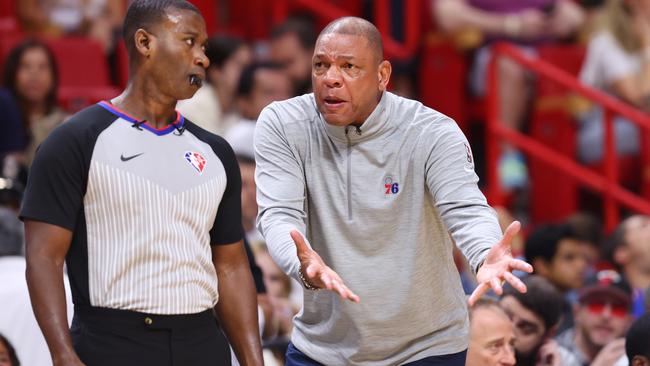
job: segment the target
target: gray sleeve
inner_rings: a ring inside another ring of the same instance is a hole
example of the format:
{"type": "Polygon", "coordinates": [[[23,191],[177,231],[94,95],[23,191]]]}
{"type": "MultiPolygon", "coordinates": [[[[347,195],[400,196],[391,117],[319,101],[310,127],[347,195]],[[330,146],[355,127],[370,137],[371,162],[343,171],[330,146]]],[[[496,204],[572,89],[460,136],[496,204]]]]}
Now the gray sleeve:
{"type": "Polygon", "coordinates": [[[471,268],[475,272],[484,259],[489,249],[501,239],[502,235],[495,212],[488,204],[484,196],[478,187],[478,177],[474,171],[474,160],[468,143],[464,135],[453,120],[446,118],[434,122],[436,134],[433,139],[434,143],[426,162],[426,183],[434,199],[435,204],[442,219],[458,247],[468,260],[471,268]]]}
{"type": "Polygon", "coordinates": [[[305,181],[302,167],[287,139],[280,119],[274,111],[267,107],[263,111],[258,119],[254,137],[256,168],[255,177],[257,189],[257,201],[259,209],[257,220],[257,228],[264,237],[270,253],[274,260],[286,274],[300,281],[298,274],[300,264],[297,257],[295,245],[289,234],[293,230],[297,230],[304,235],[306,214],[304,209],[305,193],[305,181]]]}

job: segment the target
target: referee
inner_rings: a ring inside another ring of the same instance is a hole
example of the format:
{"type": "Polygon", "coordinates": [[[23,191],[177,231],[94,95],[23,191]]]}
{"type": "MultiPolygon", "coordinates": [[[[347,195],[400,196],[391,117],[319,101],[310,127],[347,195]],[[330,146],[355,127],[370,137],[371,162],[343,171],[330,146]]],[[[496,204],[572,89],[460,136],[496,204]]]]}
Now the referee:
{"type": "Polygon", "coordinates": [[[54,131],[38,150],[30,175],[21,214],[25,224],[27,247],[27,280],[35,314],[48,344],[55,365],[229,365],[230,357],[227,341],[220,329],[220,323],[242,365],[262,365],[255,291],[242,241],[240,196],[241,178],[233,151],[224,140],[199,128],[174,110],[177,100],[190,98],[200,87],[209,63],[203,48],[207,38],[204,20],[196,8],[185,0],[135,0],[128,9],[124,24],[124,37],[129,54],[131,76],[126,90],[113,100],[101,102],[80,112],[54,131]],[[62,278],[65,259],[72,288],[75,312],[71,330],[67,328],[64,287],[62,278]]]}

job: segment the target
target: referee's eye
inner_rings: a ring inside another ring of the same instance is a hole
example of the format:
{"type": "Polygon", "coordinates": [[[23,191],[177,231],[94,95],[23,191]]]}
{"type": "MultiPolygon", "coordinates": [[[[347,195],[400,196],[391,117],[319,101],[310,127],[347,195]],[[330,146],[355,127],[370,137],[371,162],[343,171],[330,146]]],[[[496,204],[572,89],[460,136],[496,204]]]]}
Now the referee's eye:
{"type": "Polygon", "coordinates": [[[195,41],[194,38],[189,38],[184,41],[191,47],[194,46],[195,41]]]}

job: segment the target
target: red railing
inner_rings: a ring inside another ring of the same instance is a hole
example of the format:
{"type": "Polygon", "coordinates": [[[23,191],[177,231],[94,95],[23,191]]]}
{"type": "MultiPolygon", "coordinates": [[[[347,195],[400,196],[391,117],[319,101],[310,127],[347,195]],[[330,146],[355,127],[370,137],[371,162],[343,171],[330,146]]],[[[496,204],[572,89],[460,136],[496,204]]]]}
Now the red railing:
{"type": "Polygon", "coordinates": [[[505,196],[500,186],[497,165],[499,154],[499,145],[505,140],[528,154],[543,161],[570,176],[578,183],[602,194],[604,198],[604,217],[606,229],[612,230],[619,222],[619,205],[623,206],[643,214],[650,215],[650,201],[644,198],[650,197],[649,184],[643,184],[642,195],[634,193],[622,187],[619,183],[619,169],[616,151],[613,124],[613,116],[619,115],[633,122],[641,128],[642,166],[645,172],[650,166],[650,157],[648,139],[650,135],[650,117],[605,93],[582,84],[572,75],[548,63],[520,52],[516,47],[506,44],[498,44],[493,47],[493,56],[488,72],[487,117],[487,137],[486,146],[488,179],[487,196],[492,204],[499,205],[504,203],[505,196]],[[512,59],[539,76],[544,77],[601,105],[605,111],[604,173],[600,173],[586,167],[543,144],[517,131],[507,127],[500,119],[498,73],[498,60],[502,57],[512,59]]]}
{"type": "MultiPolygon", "coordinates": [[[[423,16],[424,6],[423,1],[417,0],[411,0],[403,2],[404,15],[404,19],[402,19],[404,39],[402,43],[391,36],[391,28],[394,18],[391,14],[390,7],[390,0],[376,0],[372,2],[374,9],[374,23],[382,34],[384,45],[384,50],[387,58],[394,59],[408,59],[412,57],[416,51],[420,40],[421,26],[421,17],[423,16]]],[[[284,20],[288,16],[290,5],[298,5],[302,8],[306,9],[324,19],[331,21],[337,18],[350,15],[347,11],[325,1],[319,0],[276,0],[272,9],[272,13],[274,23],[278,23],[284,20]]]]}

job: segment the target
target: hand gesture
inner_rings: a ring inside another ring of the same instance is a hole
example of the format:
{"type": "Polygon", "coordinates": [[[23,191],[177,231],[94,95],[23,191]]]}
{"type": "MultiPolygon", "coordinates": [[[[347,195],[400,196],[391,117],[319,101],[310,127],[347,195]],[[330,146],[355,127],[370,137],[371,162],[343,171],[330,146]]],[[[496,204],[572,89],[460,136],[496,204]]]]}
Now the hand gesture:
{"type": "Polygon", "coordinates": [[[324,262],[320,256],[313,250],[308,247],[304,240],[303,235],[294,229],[290,234],[296,246],[298,258],[301,264],[302,274],[308,284],[319,289],[326,289],[338,293],[342,299],[346,299],[356,303],[360,301],[359,297],[350,290],[344,283],[340,276],[328,266],[324,262]]]}
{"type": "Polygon", "coordinates": [[[478,286],[471,295],[468,301],[469,305],[473,306],[476,301],[491,288],[498,295],[503,294],[502,284],[506,281],[519,291],[523,293],[527,290],[522,281],[512,274],[512,270],[519,270],[530,273],[534,270],[531,265],[521,260],[513,259],[511,252],[511,245],[513,237],[517,234],[521,226],[518,221],[514,221],[507,228],[500,242],[493,246],[489,251],[482,266],[479,269],[477,275],[478,286]]]}
{"type": "Polygon", "coordinates": [[[555,340],[549,339],[542,345],[540,349],[538,354],[539,358],[535,366],[561,366],[562,359],[560,359],[559,346],[555,340]]]}
{"type": "Polygon", "coordinates": [[[602,348],[600,352],[596,356],[594,360],[591,364],[591,366],[605,366],[614,365],[625,353],[625,338],[619,338],[610,342],[602,348]]]}

